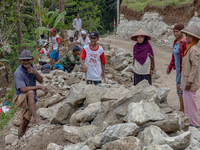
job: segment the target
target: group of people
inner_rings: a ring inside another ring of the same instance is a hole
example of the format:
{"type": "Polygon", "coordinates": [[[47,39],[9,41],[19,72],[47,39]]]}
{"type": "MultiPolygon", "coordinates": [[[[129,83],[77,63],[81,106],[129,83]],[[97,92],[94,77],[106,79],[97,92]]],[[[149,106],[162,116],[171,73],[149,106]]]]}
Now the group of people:
{"type": "MultiPolygon", "coordinates": [[[[189,117],[191,126],[199,127],[198,110],[195,100],[196,92],[199,87],[199,50],[197,44],[200,38],[200,30],[197,26],[183,28],[185,27],[181,23],[174,26],[174,34],[175,38],[172,54],[172,59],[167,69],[167,75],[171,72],[172,68],[176,70],[177,93],[180,101],[180,110],[186,113],[189,117]],[[187,36],[185,40],[183,33],[187,36]]],[[[74,69],[75,65],[82,64],[84,73],[83,80],[87,80],[87,84],[94,84],[96,85],[101,83],[102,79],[105,75],[105,66],[106,62],[103,48],[98,45],[99,35],[97,31],[92,31],[89,35],[89,43],[81,47],[77,45],[61,59],[59,60],[60,39],[54,27],[51,31],[53,45],[51,55],[48,50],[49,44],[44,42],[44,47],[39,51],[40,59],[40,64],[48,63],[48,55],[50,58],[49,63],[52,64],[53,59],[55,60],[54,69],[57,69],[69,72],[69,73],[74,69]]],[[[16,94],[14,97],[14,104],[19,107],[22,119],[18,134],[18,138],[20,138],[25,134],[29,121],[33,115],[34,122],[39,125],[45,123],[45,121],[39,119],[36,113],[37,90],[41,90],[48,94],[48,89],[45,87],[40,85],[36,85],[36,81],[43,84],[43,79],[42,77],[32,63],[34,59],[31,52],[28,50],[24,50],[19,57],[21,64],[14,73],[16,94]]],[[[154,55],[153,50],[149,42],[152,37],[141,29],[131,37],[131,40],[138,42],[134,45],[133,52],[133,57],[134,85],[137,85],[141,81],[145,79],[152,85],[152,77],[155,66],[154,55]]],[[[83,40],[87,38],[82,36],[83,40]]]]}

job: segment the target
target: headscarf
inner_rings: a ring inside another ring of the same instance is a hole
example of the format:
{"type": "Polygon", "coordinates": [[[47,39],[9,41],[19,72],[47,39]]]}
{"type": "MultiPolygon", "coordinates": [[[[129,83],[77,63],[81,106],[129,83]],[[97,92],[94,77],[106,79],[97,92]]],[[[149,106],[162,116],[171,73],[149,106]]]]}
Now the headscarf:
{"type": "Polygon", "coordinates": [[[184,29],[184,25],[180,23],[178,23],[174,26],[174,30],[179,30],[180,31],[184,29]]]}
{"type": "Polygon", "coordinates": [[[190,48],[194,45],[198,44],[199,40],[200,39],[197,39],[192,42],[193,43],[188,44],[184,53],[184,57],[185,56],[190,48]]]}
{"type": "Polygon", "coordinates": [[[141,43],[136,43],[133,50],[134,58],[142,65],[145,63],[148,56],[149,54],[154,60],[154,54],[151,46],[147,39],[145,38],[143,43],[139,44],[141,43]]]}

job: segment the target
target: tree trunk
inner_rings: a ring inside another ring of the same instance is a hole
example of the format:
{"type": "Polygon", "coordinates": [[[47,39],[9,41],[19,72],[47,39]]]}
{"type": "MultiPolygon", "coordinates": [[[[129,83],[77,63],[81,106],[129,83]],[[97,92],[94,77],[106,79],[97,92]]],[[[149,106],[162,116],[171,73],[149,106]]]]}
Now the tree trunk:
{"type": "MultiPolygon", "coordinates": [[[[60,0],[60,4],[59,13],[62,13],[64,10],[64,0],[60,0]]],[[[60,31],[60,35],[64,40],[64,29],[61,29],[60,31]]],[[[64,18],[63,16],[61,23],[64,24],[64,18]]]]}
{"type": "MultiPolygon", "coordinates": [[[[16,6],[16,14],[18,19],[17,24],[17,39],[18,45],[22,44],[21,37],[22,39],[21,32],[21,18],[20,14],[19,1],[17,0],[15,0],[16,6]]],[[[22,47],[20,46],[18,49],[18,54],[20,57],[20,55],[22,51],[22,47]]]]}
{"type": "MultiPolygon", "coordinates": [[[[37,23],[38,27],[42,27],[42,23],[41,19],[40,10],[41,6],[40,8],[41,4],[40,6],[40,0],[37,0],[38,9],[37,12],[37,23]]],[[[42,33],[43,32],[40,32],[40,36],[42,33]]]]}
{"type": "Polygon", "coordinates": [[[120,0],[117,0],[117,25],[118,27],[119,19],[119,10],[120,4],[120,0]]]}

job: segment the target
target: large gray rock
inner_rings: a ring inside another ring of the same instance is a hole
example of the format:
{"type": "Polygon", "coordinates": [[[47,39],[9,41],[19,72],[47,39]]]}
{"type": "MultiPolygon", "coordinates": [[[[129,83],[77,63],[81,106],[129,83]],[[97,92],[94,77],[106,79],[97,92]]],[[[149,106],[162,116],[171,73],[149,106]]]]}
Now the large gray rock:
{"type": "Polygon", "coordinates": [[[63,147],[54,143],[50,143],[47,147],[47,150],[63,150],[63,147]]]}
{"type": "Polygon", "coordinates": [[[158,104],[167,98],[168,95],[170,91],[170,89],[166,87],[164,87],[156,89],[158,90],[158,96],[156,100],[154,101],[158,104]]]}
{"type": "Polygon", "coordinates": [[[50,104],[51,104],[61,98],[61,95],[60,94],[56,94],[51,97],[45,100],[44,106],[46,107],[50,104]]]}
{"type": "Polygon", "coordinates": [[[90,148],[86,145],[83,144],[85,143],[78,143],[76,144],[70,144],[64,147],[64,150],[90,150],[90,148]]]}
{"type": "Polygon", "coordinates": [[[87,105],[89,106],[84,109],[85,110],[80,110],[75,113],[71,116],[70,123],[71,126],[75,126],[79,124],[79,122],[86,122],[90,121],[94,119],[101,108],[101,102],[96,102],[98,103],[94,103],[87,105]]]}
{"type": "Polygon", "coordinates": [[[95,136],[97,133],[98,135],[97,131],[97,127],[92,125],[79,127],[75,126],[70,126],[64,125],[63,128],[64,132],[64,136],[66,140],[70,141],[72,143],[84,142],[85,141],[91,137],[95,136]]]}
{"type": "Polygon", "coordinates": [[[94,119],[92,123],[92,125],[94,125],[98,127],[98,131],[101,132],[103,132],[109,125],[120,124],[118,123],[123,123],[123,122],[122,118],[117,115],[114,111],[112,106],[115,101],[116,100],[112,100],[110,101],[104,102],[101,104],[101,108],[97,115],[94,119]]]}
{"type": "Polygon", "coordinates": [[[137,103],[130,103],[128,107],[128,112],[126,116],[124,117],[124,121],[128,122],[132,122],[137,124],[138,125],[144,124],[145,123],[149,121],[160,121],[165,119],[166,117],[164,113],[160,111],[160,109],[154,101],[148,101],[144,100],[137,103]]]}
{"type": "Polygon", "coordinates": [[[104,97],[101,98],[101,101],[118,100],[117,99],[130,91],[127,89],[123,86],[123,85],[116,84],[118,85],[113,86],[107,90],[106,94],[102,96],[104,97]]]}
{"type": "Polygon", "coordinates": [[[111,126],[107,127],[105,131],[103,133],[101,137],[100,144],[103,145],[108,142],[111,142],[118,139],[122,137],[133,136],[135,136],[137,133],[139,127],[134,123],[126,123],[122,124],[118,124],[111,126]]]}
{"type": "Polygon", "coordinates": [[[176,115],[171,114],[167,114],[166,119],[161,121],[149,122],[146,123],[139,127],[141,128],[139,129],[140,131],[145,129],[145,128],[150,126],[153,125],[158,127],[166,133],[173,133],[180,130],[180,126],[179,119],[176,115]]]}
{"type": "Polygon", "coordinates": [[[54,116],[59,107],[61,107],[61,104],[60,103],[58,104],[48,108],[39,108],[37,112],[39,115],[40,116],[45,119],[49,119],[53,116],[54,116]]]}
{"type": "Polygon", "coordinates": [[[157,89],[153,86],[149,85],[148,81],[147,80],[143,80],[136,86],[130,89],[130,91],[128,93],[121,97],[113,104],[114,110],[117,114],[122,116],[126,116],[128,108],[128,105],[133,102],[139,102],[144,99],[150,99],[155,93],[155,98],[157,95],[157,89]]]}
{"type": "Polygon", "coordinates": [[[154,126],[150,126],[150,127],[145,128],[145,130],[139,133],[137,137],[142,141],[143,145],[144,146],[157,145],[161,145],[165,144],[169,145],[172,149],[177,150],[184,149],[188,147],[190,143],[191,135],[192,134],[188,131],[181,134],[177,136],[171,137],[170,137],[163,131],[158,127],[154,126]]]}
{"type": "Polygon", "coordinates": [[[142,148],[142,144],[138,138],[130,136],[131,137],[123,137],[119,139],[112,142],[109,142],[102,146],[102,150],[141,150],[142,148]]]}
{"type": "Polygon", "coordinates": [[[16,136],[12,134],[9,134],[5,136],[5,142],[8,146],[8,144],[12,144],[12,142],[14,142],[17,138],[18,140],[18,136],[16,136]]]}
{"type": "Polygon", "coordinates": [[[189,119],[188,115],[180,111],[175,111],[171,114],[175,116],[179,119],[180,129],[178,130],[188,131],[190,123],[190,119],[189,119]]]}
{"type": "Polygon", "coordinates": [[[169,145],[163,144],[165,145],[151,145],[147,147],[143,147],[143,150],[173,150],[169,145]]]}
{"type": "Polygon", "coordinates": [[[162,111],[166,114],[168,113],[172,113],[175,109],[170,106],[167,101],[163,101],[163,102],[158,104],[158,105],[162,111]]]}
{"type": "Polygon", "coordinates": [[[74,112],[74,110],[69,103],[65,102],[63,103],[61,103],[59,107],[50,119],[50,123],[55,124],[68,124],[71,116],[74,112]]]}
{"type": "Polygon", "coordinates": [[[85,144],[88,145],[91,150],[96,150],[97,148],[101,148],[101,146],[100,141],[103,133],[101,133],[97,135],[88,139],[89,140],[85,141],[85,144]]]}
{"type": "Polygon", "coordinates": [[[190,125],[189,130],[191,133],[191,137],[198,141],[199,143],[200,141],[200,132],[197,128],[193,127],[191,127],[190,125]]]}
{"type": "Polygon", "coordinates": [[[85,89],[85,92],[87,104],[96,103],[96,102],[100,102],[101,97],[107,92],[107,88],[106,87],[102,87],[98,85],[97,86],[95,85],[89,84],[91,85],[87,85],[85,89]]]}
{"type": "Polygon", "coordinates": [[[66,99],[63,101],[69,102],[70,105],[74,108],[78,107],[80,105],[84,102],[86,98],[85,93],[85,82],[81,82],[77,84],[74,84],[72,85],[70,90],[68,94],[66,99]]]}

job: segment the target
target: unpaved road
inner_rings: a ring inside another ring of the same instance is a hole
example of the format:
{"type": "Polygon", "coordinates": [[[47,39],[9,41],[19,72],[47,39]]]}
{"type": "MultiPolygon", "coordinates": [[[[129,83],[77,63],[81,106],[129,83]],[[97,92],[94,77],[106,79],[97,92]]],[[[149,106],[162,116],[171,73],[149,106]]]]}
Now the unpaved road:
{"type": "MultiPolygon", "coordinates": [[[[171,70],[173,71],[169,74],[171,75],[167,75],[166,72],[167,67],[171,60],[172,53],[170,48],[162,47],[157,44],[153,41],[150,41],[152,47],[154,52],[155,58],[155,65],[157,70],[157,74],[161,75],[160,76],[160,78],[154,82],[153,81],[153,85],[161,87],[166,87],[170,88],[170,92],[167,99],[168,99],[168,103],[177,110],[179,110],[179,100],[176,91],[176,85],[175,74],[175,70],[171,70]]],[[[133,52],[133,47],[135,43],[131,40],[129,40],[118,38],[107,38],[109,37],[105,38],[104,37],[103,41],[111,41],[111,47],[123,48],[124,49],[129,52],[133,52]]],[[[200,112],[200,90],[198,90],[196,99],[198,106],[200,112]]]]}

